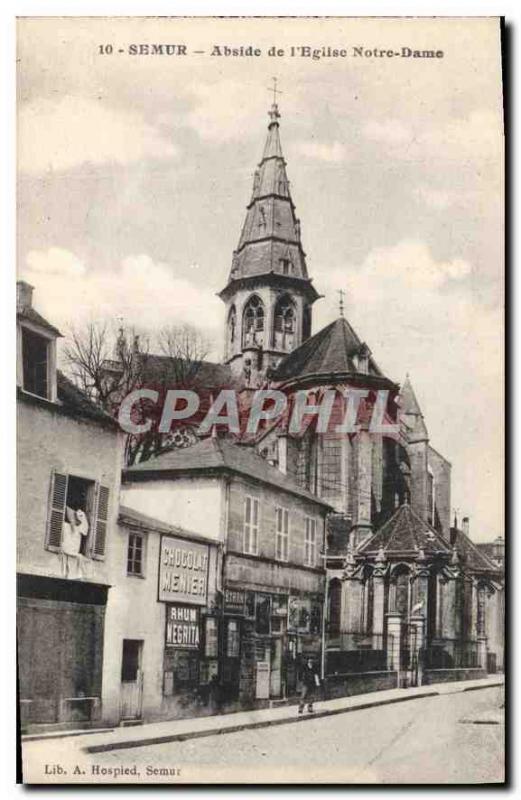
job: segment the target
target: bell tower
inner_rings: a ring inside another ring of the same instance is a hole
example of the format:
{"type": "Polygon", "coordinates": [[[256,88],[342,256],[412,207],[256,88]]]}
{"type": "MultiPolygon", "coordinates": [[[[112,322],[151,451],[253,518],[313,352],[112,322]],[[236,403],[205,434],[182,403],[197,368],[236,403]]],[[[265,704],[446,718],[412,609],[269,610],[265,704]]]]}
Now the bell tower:
{"type": "Polygon", "coordinates": [[[280,141],[279,128],[280,115],[276,98],[278,92],[274,78],[274,96],[269,115],[268,133],[262,157],[254,174],[252,193],[237,248],[233,254],[228,283],[219,295],[226,305],[225,320],[225,361],[237,376],[243,374],[246,383],[250,385],[262,380],[268,368],[274,368],[282,358],[311,336],[312,304],[320,297],[307,274],[306,256],[302,246],[300,223],[296,215],[280,141]]]}

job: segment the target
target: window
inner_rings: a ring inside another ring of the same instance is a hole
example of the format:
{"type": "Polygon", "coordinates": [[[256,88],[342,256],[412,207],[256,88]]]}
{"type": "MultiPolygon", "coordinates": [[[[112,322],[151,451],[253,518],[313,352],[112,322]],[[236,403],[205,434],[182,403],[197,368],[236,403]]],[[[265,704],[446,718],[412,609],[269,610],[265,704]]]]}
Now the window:
{"type": "Polygon", "coordinates": [[[244,532],[244,553],[257,554],[258,544],[259,507],[259,500],[250,496],[246,496],[245,501],[244,532]]]}
{"type": "Polygon", "coordinates": [[[288,560],[289,538],[289,513],[287,509],[276,507],[276,558],[279,560],[286,561],[288,560]]]}
{"type": "Polygon", "coordinates": [[[229,340],[231,344],[235,341],[236,321],[236,311],[233,305],[229,313],[228,321],[229,335],[229,340]]]}
{"type": "Polygon", "coordinates": [[[316,566],[316,520],[307,516],[305,519],[305,550],[304,561],[307,566],[316,566]]]}
{"type": "Polygon", "coordinates": [[[26,328],[22,328],[22,351],[23,373],[23,386],[24,390],[38,396],[45,398],[49,398],[48,371],[49,349],[49,340],[42,336],[26,328]]]}
{"type": "Polygon", "coordinates": [[[82,477],[54,472],[51,477],[50,501],[47,527],[46,548],[53,551],[63,553],[68,556],[86,556],[102,560],[105,555],[109,505],[109,488],[82,477]]]}
{"type": "Polygon", "coordinates": [[[280,261],[281,268],[284,275],[288,275],[291,271],[291,261],[287,258],[281,258],[280,261]]]}
{"type": "Polygon", "coordinates": [[[257,295],[253,295],[246,305],[243,318],[243,345],[247,345],[257,343],[262,344],[262,336],[256,336],[264,331],[264,307],[262,302],[257,295]]]}
{"type": "Polygon", "coordinates": [[[226,654],[228,657],[239,658],[239,625],[238,620],[228,620],[227,625],[226,654]]]}
{"type": "Polygon", "coordinates": [[[128,538],[127,567],[127,573],[130,575],[144,576],[144,539],[143,535],[131,533],[128,538]]]}

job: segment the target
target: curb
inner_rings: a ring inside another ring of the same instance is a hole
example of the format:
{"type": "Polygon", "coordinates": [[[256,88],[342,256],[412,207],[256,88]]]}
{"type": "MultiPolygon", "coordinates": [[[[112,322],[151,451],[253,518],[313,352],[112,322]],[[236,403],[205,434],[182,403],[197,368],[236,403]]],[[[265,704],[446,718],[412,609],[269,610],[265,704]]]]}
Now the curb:
{"type": "MultiPolygon", "coordinates": [[[[84,752],[95,753],[105,752],[122,749],[128,749],[150,745],[180,741],[238,732],[244,730],[266,728],[286,724],[305,722],[336,715],[354,712],[380,706],[393,704],[449,694],[438,689],[427,689],[427,691],[410,696],[369,700],[356,705],[339,708],[320,710],[308,715],[299,716],[293,715],[279,719],[237,724],[224,727],[216,727],[198,731],[189,731],[155,736],[88,746],[83,748],[84,752]]],[[[501,681],[480,686],[465,687],[450,693],[458,693],[480,689],[496,688],[505,684],[501,681]]]]}

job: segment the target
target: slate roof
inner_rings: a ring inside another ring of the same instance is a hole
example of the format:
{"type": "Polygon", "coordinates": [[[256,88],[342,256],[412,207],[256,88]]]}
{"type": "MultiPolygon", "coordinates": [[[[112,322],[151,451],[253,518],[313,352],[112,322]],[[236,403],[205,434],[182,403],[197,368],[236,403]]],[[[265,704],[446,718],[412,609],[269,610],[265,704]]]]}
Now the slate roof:
{"type": "Polygon", "coordinates": [[[246,215],[237,247],[234,253],[227,287],[220,296],[236,281],[268,274],[284,275],[283,260],[290,261],[290,278],[303,284],[316,298],[318,294],[311,286],[307,271],[305,254],[301,243],[300,224],[296,216],[280,140],[278,120],[280,116],[277,106],[272,105],[267,137],[262,158],[255,173],[251,198],[246,211],[246,215]]]}
{"type": "Polygon", "coordinates": [[[480,572],[500,572],[500,568],[462,531],[451,527],[451,534],[462,565],[473,571],[480,572]]]}
{"type": "Polygon", "coordinates": [[[43,328],[57,337],[62,337],[62,335],[58,329],[52,325],[33,308],[31,306],[27,306],[17,312],[17,319],[29,321],[43,328]]]}
{"type": "Polygon", "coordinates": [[[185,529],[179,526],[171,525],[142,513],[124,505],[120,505],[119,510],[118,520],[121,524],[125,524],[144,531],[152,530],[161,533],[169,534],[183,538],[216,544],[216,541],[197,533],[185,529]]]}
{"type": "MultiPolygon", "coordinates": [[[[311,375],[325,375],[332,374],[351,375],[360,374],[354,360],[363,344],[349,323],[344,317],[340,317],[318,332],[285,357],[271,373],[271,377],[274,381],[281,382],[307,377],[311,375]]],[[[383,374],[370,356],[369,359],[369,376],[384,378],[383,374]]]]}
{"type": "Polygon", "coordinates": [[[202,472],[231,472],[251,478],[311,501],[315,504],[330,508],[329,504],[321,500],[298,485],[294,480],[271,465],[251,447],[234,443],[230,440],[222,437],[209,437],[189,447],[173,450],[127,468],[124,472],[124,478],[128,480],[138,480],[140,476],[156,476],[160,474],[184,474],[202,472]]]}
{"type": "Polygon", "coordinates": [[[426,556],[437,554],[451,554],[451,548],[444,538],[431,526],[423,520],[407,503],[397,509],[390,519],[385,522],[378,531],[358,548],[357,553],[366,555],[377,554],[381,548],[388,557],[398,557],[408,555],[417,555],[420,549],[424,551],[426,556]]]}

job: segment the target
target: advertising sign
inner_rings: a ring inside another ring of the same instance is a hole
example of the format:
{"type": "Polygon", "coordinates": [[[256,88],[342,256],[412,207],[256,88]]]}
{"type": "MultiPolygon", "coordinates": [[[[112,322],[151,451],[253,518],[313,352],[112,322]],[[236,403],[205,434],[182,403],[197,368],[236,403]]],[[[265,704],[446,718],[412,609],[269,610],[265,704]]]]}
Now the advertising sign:
{"type": "Polygon", "coordinates": [[[190,606],[178,605],[172,605],[167,608],[166,641],[167,645],[179,648],[188,649],[198,649],[200,640],[199,625],[199,609],[190,606]]]}
{"type": "Polygon", "coordinates": [[[205,606],[207,602],[207,594],[209,547],[206,545],[164,535],[161,540],[158,600],[165,602],[177,602],[205,606]]]}
{"type": "Polygon", "coordinates": [[[233,589],[229,588],[225,588],[224,595],[224,607],[225,613],[232,614],[237,614],[244,615],[245,611],[245,592],[242,590],[233,589]]]}

